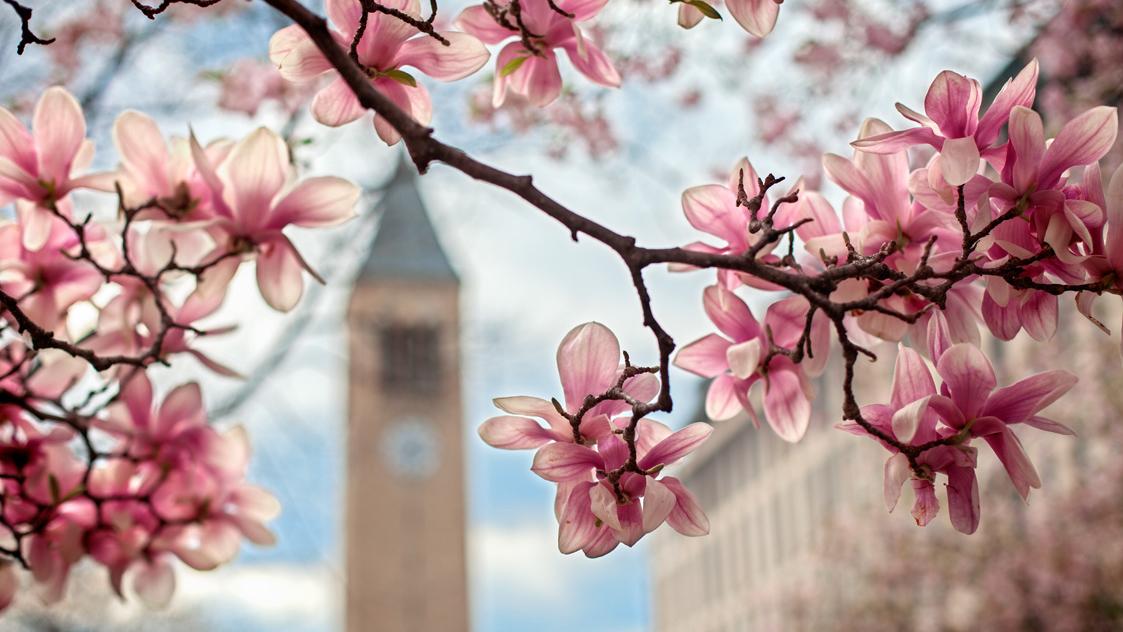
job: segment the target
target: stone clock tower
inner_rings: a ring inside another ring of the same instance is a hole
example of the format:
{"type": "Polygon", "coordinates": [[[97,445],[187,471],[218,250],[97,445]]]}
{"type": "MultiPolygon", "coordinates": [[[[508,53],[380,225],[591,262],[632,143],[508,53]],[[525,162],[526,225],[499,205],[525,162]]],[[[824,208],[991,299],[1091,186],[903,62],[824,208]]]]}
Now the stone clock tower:
{"type": "Polygon", "coordinates": [[[347,582],[345,613],[347,632],[467,632],[468,626],[465,551],[465,522],[459,358],[459,280],[440,245],[417,189],[416,171],[406,159],[401,161],[380,202],[381,220],[371,251],[356,280],[348,311],[350,352],[349,419],[347,446],[346,551],[347,582]]]}

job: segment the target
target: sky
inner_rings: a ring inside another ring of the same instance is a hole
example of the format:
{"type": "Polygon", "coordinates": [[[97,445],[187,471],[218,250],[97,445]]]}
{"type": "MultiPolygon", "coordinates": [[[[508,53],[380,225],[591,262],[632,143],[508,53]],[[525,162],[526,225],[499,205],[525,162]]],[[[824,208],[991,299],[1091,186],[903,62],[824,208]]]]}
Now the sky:
{"type": "MultiPolygon", "coordinates": [[[[650,606],[644,544],[595,560],[558,554],[550,485],[529,472],[530,453],[490,450],[474,433],[479,423],[496,413],[490,399],[504,395],[560,396],[554,361],[556,343],[575,325],[596,319],[613,329],[638,363],[654,361],[654,344],[641,325],[638,305],[625,269],[610,251],[586,239],[575,244],[559,225],[515,198],[437,164],[422,180],[422,193],[448,253],[463,278],[463,383],[472,623],[477,632],[516,631],[640,632],[648,629],[650,606]]],[[[242,323],[237,332],[202,345],[218,359],[248,373],[278,344],[293,346],[256,395],[221,424],[245,423],[255,446],[250,478],[279,496],[285,511],[274,525],[280,543],[273,549],[245,548],[235,564],[207,574],[181,568],[171,614],[146,619],[146,629],[173,629],[177,616],[202,617],[209,630],[276,630],[323,632],[339,629],[344,572],[340,516],[347,355],[340,318],[350,279],[372,232],[372,199],[365,200],[356,224],[331,231],[293,231],[294,239],[311,264],[327,272],[329,286],[310,295],[312,322],[296,340],[280,338],[293,317],[271,312],[259,298],[250,266],[238,277],[214,323],[242,323]]],[[[774,38],[777,50],[744,55],[732,22],[692,32],[682,74],[710,88],[705,106],[692,111],[648,106],[652,94],[668,96],[667,87],[628,85],[607,100],[623,145],[618,153],[593,164],[577,150],[562,163],[542,156],[548,140],[540,135],[518,136],[464,124],[464,90],[432,84],[438,135],[504,169],[534,173],[537,185],[566,205],[652,245],[680,245],[698,239],[682,217],[678,198],[685,187],[706,182],[748,152],[759,170],[783,172],[786,157],[754,144],[751,107],[722,86],[729,72],[710,72],[712,59],[722,57],[747,79],[782,53],[786,37],[808,26],[782,16],[774,38]]],[[[917,46],[917,53],[863,90],[863,110],[901,126],[891,107],[895,99],[919,106],[929,79],[946,65],[984,77],[1003,65],[1008,43],[989,42],[968,52],[931,37],[917,46]]],[[[297,130],[316,139],[300,155],[312,165],[305,175],[338,174],[374,188],[389,174],[399,155],[376,140],[368,120],[330,131],[305,121],[297,130]]],[[[658,317],[681,344],[708,333],[700,296],[711,275],[647,270],[658,317]]],[[[236,26],[219,26],[208,31],[185,30],[183,49],[157,51],[133,72],[157,94],[168,68],[188,62],[190,47],[229,40],[236,26]]],[[[201,139],[244,135],[256,124],[279,125],[283,116],[269,109],[254,119],[194,109],[190,123],[201,139]]],[[[189,361],[156,377],[165,389],[187,379],[201,379],[210,406],[223,402],[240,384],[209,375],[189,361]]],[[[696,420],[701,383],[681,373],[675,373],[676,413],[662,420],[676,427],[696,420]]],[[[236,35],[249,49],[218,50],[219,58],[242,54],[263,55],[268,31],[236,35]]],[[[129,85],[113,85],[106,100],[114,108],[139,101],[129,85]]],[[[104,611],[111,620],[135,620],[137,606],[113,604],[104,611]]],[[[188,122],[181,114],[161,120],[165,132],[185,134],[188,122]]],[[[212,87],[188,96],[203,103],[214,97],[212,87]]],[[[849,136],[839,136],[835,152],[848,153],[849,136]]],[[[100,150],[110,155],[102,120],[100,150]]],[[[976,27],[993,31],[997,25],[980,22],[976,27]]]]}

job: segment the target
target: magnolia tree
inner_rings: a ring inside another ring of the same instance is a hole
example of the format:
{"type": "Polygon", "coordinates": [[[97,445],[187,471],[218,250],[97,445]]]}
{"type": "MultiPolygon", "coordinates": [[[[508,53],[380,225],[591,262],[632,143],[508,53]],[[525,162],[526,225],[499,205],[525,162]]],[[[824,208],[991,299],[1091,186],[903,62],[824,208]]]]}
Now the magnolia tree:
{"type": "MultiPolygon", "coordinates": [[[[811,378],[823,372],[832,351],[841,354],[842,428],[886,447],[885,494],[892,505],[907,481],[916,489],[915,521],[926,525],[939,511],[937,484],[945,485],[948,512],[956,529],[969,534],[979,525],[978,448],[988,445],[1021,495],[1042,484],[1015,431],[1066,432],[1065,426],[1038,414],[1075,384],[1076,376],[1057,370],[1001,386],[979,346],[981,326],[1007,341],[1022,331],[1040,341],[1054,335],[1060,297],[1071,296],[1089,320],[1097,297],[1123,294],[1123,168],[1107,178],[1097,163],[1116,143],[1117,111],[1097,106],[1070,119],[1049,143],[1034,105],[1039,65],[1030,61],[985,108],[979,82],[948,70],[934,78],[921,112],[899,105],[908,122],[900,131],[872,118],[860,126],[851,156],[824,156],[825,174],[849,194],[839,212],[820,194],[736,161],[725,183],[690,187],[681,198],[686,220],[707,237],[680,247],[649,247],[553,200],[527,176],[500,171],[437,139],[426,82],[462,80],[486,66],[495,48],[492,103],[516,100],[541,108],[565,97],[559,58],[576,70],[573,81],[618,86],[622,75],[591,34],[604,0],[511,0],[468,7],[445,29],[433,0],[424,13],[416,0],[326,0],[326,19],[295,0],[260,0],[289,23],[268,42],[269,56],[285,81],[226,93],[238,109],[252,110],[261,98],[311,94],[310,115],[322,125],[339,126],[374,113],[369,143],[403,144],[420,172],[440,161],[486,184],[509,190],[572,234],[599,242],[616,253],[633,280],[643,326],[651,332],[658,364],[638,366],[603,324],[583,323],[564,336],[556,355],[563,396],[496,398],[502,413],[479,427],[483,440],[502,449],[535,449],[532,471],[555,484],[560,551],[598,556],[638,540],[665,522],[685,536],[705,535],[709,522],[691,492],[665,470],[708,438],[711,426],[697,422],[675,432],[650,416],[672,411],[671,366],[711,379],[705,410],[713,421],[757,412],[782,439],[798,443],[811,421],[811,378]],[[645,275],[651,268],[715,276],[702,301],[716,331],[679,348],[654,311],[645,275]],[[854,386],[860,362],[878,341],[900,342],[890,402],[858,402],[854,386]],[[774,299],[758,321],[742,297],[750,291],[774,299]],[[935,153],[921,168],[910,170],[908,156],[915,147],[935,153]]],[[[28,124],[0,109],[0,201],[14,207],[14,219],[0,228],[0,300],[5,316],[0,437],[0,605],[8,605],[26,583],[50,600],[62,598],[70,568],[86,556],[104,567],[119,594],[129,586],[147,603],[164,604],[174,589],[173,561],[208,570],[232,559],[242,538],[267,545],[273,538],[265,525],[279,510],[272,496],[243,480],[249,451],[244,431],[217,432],[208,423],[197,384],[182,384],[157,399],[148,373],[190,354],[219,374],[234,373],[196,350],[198,339],[231,332],[201,323],[223,303],[229,282],[241,266],[253,266],[262,298],[277,311],[291,310],[301,299],[305,273],[317,277],[286,235],[290,226],[314,228],[338,224],[353,216],[359,188],[336,177],[298,178],[283,136],[263,127],[236,141],[165,137],[151,117],[122,111],[112,128],[119,168],[93,174],[82,107],[64,88],[43,91],[28,124]],[[93,309],[92,325],[76,326],[93,309]]],[[[754,38],[769,35],[781,9],[775,0],[728,0],[721,9],[754,38]]],[[[218,12],[235,0],[132,0],[131,7],[156,21],[180,4],[218,12]]],[[[31,10],[15,0],[3,0],[21,21],[20,52],[53,43],[39,34],[31,10]]],[[[680,1],[677,19],[684,27],[722,14],[706,1],[680,1]]]]}

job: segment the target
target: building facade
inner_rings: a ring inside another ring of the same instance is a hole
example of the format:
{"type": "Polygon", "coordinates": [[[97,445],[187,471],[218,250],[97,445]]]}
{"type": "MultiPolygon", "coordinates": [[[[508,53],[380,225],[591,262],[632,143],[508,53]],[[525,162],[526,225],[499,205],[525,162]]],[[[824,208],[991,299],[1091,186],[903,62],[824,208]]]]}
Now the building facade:
{"type": "Polygon", "coordinates": [[[469,625],[466,581],[464,471],[461,434],[459,281],[438,240],[417,188],[417,176],[411,164],[404,159],[386,188],[380,205],[381,219],[370,253],[356,280],[348,311],[350,369],[345,536],[347,589],[345,611],[348,632],[465,632],[469,625]]]}

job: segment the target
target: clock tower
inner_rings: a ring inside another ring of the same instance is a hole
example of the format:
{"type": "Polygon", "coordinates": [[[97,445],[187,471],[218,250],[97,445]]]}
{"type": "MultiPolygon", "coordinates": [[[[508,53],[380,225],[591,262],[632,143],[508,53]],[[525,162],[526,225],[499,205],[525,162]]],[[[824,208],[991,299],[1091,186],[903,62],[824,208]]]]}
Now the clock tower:
{"type": "Polygon", "coordinates": [[[369,254],[357,276],[348,310],[350,369],[346,480],[345,558],[347,579],[345,614],[347,632],[467,632],[469,625],[466,581],[464,476],[462,456],[459,339],[459,280],[440,244],[417,188],[417,173],[404,157],[385,189],[378,208],[382,216],[369,254]]]}

